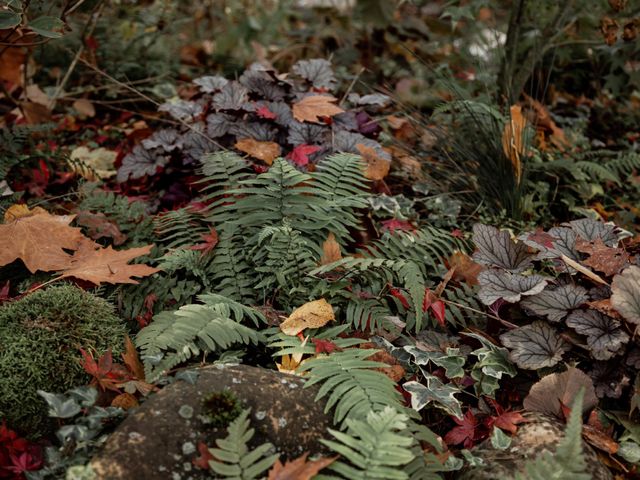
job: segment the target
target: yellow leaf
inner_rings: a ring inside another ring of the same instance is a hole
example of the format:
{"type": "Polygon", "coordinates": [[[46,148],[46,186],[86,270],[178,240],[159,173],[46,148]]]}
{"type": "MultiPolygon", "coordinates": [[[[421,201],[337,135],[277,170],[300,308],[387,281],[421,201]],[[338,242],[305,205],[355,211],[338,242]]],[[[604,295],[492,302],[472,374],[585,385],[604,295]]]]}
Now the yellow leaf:
{"type": "Polygon", "coordinates": [[[248,154],[253,157],[263,161],[269,165],[273,164],[273,160],[280,155],[280,147],[276,142],[259,141],[249,138],[239,139],[234,146],[236,149],[248,154]]]}
{"type": "Polygon", "coordinates": [[[5,212],[4,217],[5,222],[7,223],[11,222],[20,218],[32,216],[40,214],[47,214],[46,210],[40,207],[34,207],[31,211],[26,204],[14,204],[8,208],[5,212]]]}
{"type": "Polygon", "coordinates": [[[294,118],[300,122],[309,121],[307,122],[322,123],[319,117],[331,117],[345,111],[333,103],[337,101],[336,97],[321,95],[312,95],[304,98],[298,102],[292,105],[292,110],[294,118]]]}
{"type": "Polygon", "coordinates": [[[320,265],[326,265],[341,259],[342,257],[341,253],[340,246],[336,240],[334,235],[331,231],[327,237],[322,246],[323,250],[323,254],[321,258],[320,265]]]}
{"type": "Polygon", "coordinates": [[[363,144],[356,144],[356,146],[366,164],[365,177],[373,181],[381,180],[389,173],[391,162],[379,156],[373,147],[369,147],[363,144]]]}
{"type": "Polygon", "coordinates": [[[280,324],[281,331],[287,335],[296,335],[307,328],[318,328],[323,326],[329,322],[335,319],[334,313],[331,305],[324,299],[309,302],[296,309],[285,321],[280,324]]]}
{"type": "MultiPolygon", "coordinates": [[[[279,372],[293,374],[297,374],[296,371],[297,368],[302,362],[303,353],[295,353],[290,355],[286,354],[282,356],[281,364],[276,362],[277,368],[279,372]]],[[[301,344],[299,348],[303,348],[306,344],[310,336],[307,336],[301,344]]]]}
{"type": "Polygon", "coordinates": [[[524,153],[525,144],[524,143],[524,137],[527,120],[522,114],[522,109],[518,104],[510,107],[510,116],[509,123],[505,125],[502,137],[502,145],[505,156],[510,159],[512,164],[516,181],[519,185],[521,179],[522,171],[522,167],[521,158],[524,153]]]}

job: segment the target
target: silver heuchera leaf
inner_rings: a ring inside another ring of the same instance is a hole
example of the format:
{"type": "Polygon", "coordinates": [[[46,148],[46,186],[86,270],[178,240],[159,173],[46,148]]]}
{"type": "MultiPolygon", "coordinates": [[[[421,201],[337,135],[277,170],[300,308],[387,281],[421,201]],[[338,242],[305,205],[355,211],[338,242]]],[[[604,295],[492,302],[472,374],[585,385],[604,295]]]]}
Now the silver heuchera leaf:
{"type": "Polygon", "coordinates": [[[562,340],[555,330],[547,322],[541,321],[537,321],[532,324],[516,328],[499,336],[503,345],[511,349],[510,355],[510,359],[514,362],[521,368],[535,370],[545,367],[550,367],[556,364],[561,360],[562,356],[569,348],[568,344],[562,340]]]}
{"type": "Polygon", "coordinates": [[[205,93],[213,93],[218,91],[222,89],[228,82],[228,80],[221,76],[215,75],[217,76],[204,76],[196,79],[192,82],[199,86],[200,90],[205,93]]]}
{"type": "Polygon", "coordinates": [[[158,111],[167,112],[176,119],[186,121],[190,121],[202,114],[204,109],[203,105],[193,101],[187,101],[179,99],[166,102],[159,106],[158,111]]]}
{"type": "Polygon", "coordinates": [[[207,122],[207,133],[209,137],[214,138],[218,138],[228,134],[230,130],[233,126],[235,122],[235,118],[234,116],[222,113],[215,113],[207,116],[206,120],[207,122]]]}
{"type": "Polygon", "coordinates": [[[492,226],[478,224],[473,225],[473,241],[478,250],[473,256],[475,261],[484,265],[502,268],[514,272],[520,272],[524,270],[531,264],[532,256],[528,253],[526,244],[522,242],[515,243],[511,238],[507,231],[501,231],[492,226]]]}
{"type": "Polygon", "coordinates": [[[293,120],[290,126],[288,137],[288,142],[295,146],[303,144],[312,145],[321,145],[325,142],[329,132],[328,127],[306,123],[304,123],[293,120]]]}
{"type": "Polygon", "coordinates": [[[570,314],[566,322],[568,326],[574,329],[577,333],[587,336],[587,344],[592,350],[593,357],[598,360],[607,360],[620,353],[622,348],[628,341],[629,337],[620,327],[620,323],[616,320],[597,311],[591,310],[578,310],[570,314]]]}
{"type": "Polygon", "coordinates": [[[445,384],[437,377],[423,371],[425,377],[424,384],[414,381],[406,382],[403,386],[404,390],[411,394],[411,405],[414,410],[418,411],[431,403],[450,414],[462,419],[463,417],[460,401],[453,396],[462,390],[450,384],[445,384]]]}
{"type": "Polygon", "coordinates": [[[624,270],[621,274],[616,275],[613,279],[611,288],[612,292],[611,301],[614,307],[627,321],[640,326],[640,267],[636,266],[630,266],[624,270]]]}
{"type": "Polygon", "coordinates": [[[239,138],[249,138],[260,141],[274,141],[277,134],[277,130],[271,126],[267,124],[259,122],[248,122],[242,121],[234,124],[230,127],[229,132],[239,138]]]}
{"type": "Polygon", "coordinates": [[[182,136],[176,129],[162,129],[155,132],[148,138],[141,142],[144,148],[149,149],[160,148],[166,152],[170,152],[178,148],[182,148],[182,136]]]}
{"type": "Polygon", "coordinates": [[[360,154],[360,151],[357,146],[358,144],[375,149],[376,155],[385,160],[391,161],[391,157],[389,153],[383,149],[381,145],[376,141],[366,137],[358,133],[350,132],[341,130],[334,133],[333,142],[333,148],[335,152],[340,152],[360,154]]]}
{"type": "Polygon", "coordinates": [[[292,70],[294,73],[307,80],[316,88],[324,88],[331,90],[335,88],[337,81],[332,69],[331,63],[324,59],[312,59],[308,60],[301,60],[292,66],[292,70]]]}
{"type": "Polygon", "coordinates": [[[572,310],[579,307],[589,299],[586,289],[582,287],[570,284],[566,284],[553,289],[545,289],[540,293],[525,299],[521,302],[521,306],[529,310],[538,315],[546,316],[550,321],[557,322],[561,320],[572,310]]]}
{"type": "Polygon", "coordinates": [[[545,236],[550,238],[550,244],[538,240],[535,234],[525,234],[519,237],[525,244],[540,251],[536,256],[534,260],[556,259],[564,255],[573,260],[578,261],[580,260],[579,254],[575,248],[575,244],[577,239],[577,235],[572,229],[563,227],[554,227],[549,230],[545,236]]]}
{"type": "Polygon", "coordinates": [[[266,99],[275,101],[284,99],[286,93],[286,89],[282,85],[278,84],[276,79],[267,72],[262,70],[252,70],[250,69],[245,71],[239,79],[239,82],[246,87],[252,92],[256,93],[261,97],[266,99]]]}
{"type": "Polygon", "coordinates": [[[121,183],[125,182],[129,179],[138,179],[148,175],[154,175],[159,167],[164,167],[169,161],[169,157],[155,153],[139,145],[134,148],[132,152],[123,158],[122,164],[117,173],[117,181],[121,183]]]}
{"type": "Polygon", "coordinates": [[[481,301],[486,305],[491,305],[500,299],[510,303],[518,302],[524,296],[528,296],[535,295],[543,291],[548,282],[540,275],[534,275],[526,276],[496,269],[489,269],[481,272],[478,276],[478,281],[480,285],[480,289],[478,295],[481,301]]]}
{"type": "Polygon", "coordinates": [[[228,83],[222,88],[220,92],[216,93],[213,97],[212,103],[213,107],[219,110],[240,110],[248,100],[248,89],[239,83],[240,82],[233,81],[228,83]]]}
{"type": "Polygon", "coordinates": [[[581,238],[588,241],[593,241],[600,238],[607,246],[612,247],[617,246],[618,242],[617,236],[615,232],[615,227],[590,218],[581,219],[572,221],[564,225],[567,225],[581,238]]]}

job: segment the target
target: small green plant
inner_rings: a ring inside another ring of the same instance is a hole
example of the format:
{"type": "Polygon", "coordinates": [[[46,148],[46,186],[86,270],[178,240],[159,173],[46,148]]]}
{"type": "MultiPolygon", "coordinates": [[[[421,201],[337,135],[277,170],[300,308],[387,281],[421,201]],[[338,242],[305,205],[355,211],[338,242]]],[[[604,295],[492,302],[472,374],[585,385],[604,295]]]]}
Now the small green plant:
{"type": "Polygon", "coordinates": [[[219,392],[213,392],[205,396],[202,401],[202,413],[205,423],[214,427],[226,427],[239,416],[243,411],[240,403],[237,397],[229,390],[224,390],[219,392]]]}
{"type": "Polygon", "coordinates": [[[90,378],[82,368],[79,348],[92,349],[100,355],[112,347],[116,356],[126,331],[124,324],[114,313],[113,307],[106,301],[71,285],[63,285],[37,291],[23,298],[0,307],[0,390],[0,417],[6,419],[9,425],[33,436],[49,432],[52,424],[48,418],[46,404],[36,391],[60,392],[88,382],[90,378]]]}

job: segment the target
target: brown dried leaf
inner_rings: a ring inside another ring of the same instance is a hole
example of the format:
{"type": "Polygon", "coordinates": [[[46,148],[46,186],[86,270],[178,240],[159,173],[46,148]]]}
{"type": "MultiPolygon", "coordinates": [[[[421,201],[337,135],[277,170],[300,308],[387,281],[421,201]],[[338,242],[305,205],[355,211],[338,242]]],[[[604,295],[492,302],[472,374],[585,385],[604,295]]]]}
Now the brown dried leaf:
{"type": "Polygon", "coordinates": [[[285,321],[280,324],[281,331],[287,335],[296,335],[307,328],[318,328],[323,326],[329,322],[335,320],[335,318],[332,306],[324,299],[312,301],[305,304],[293,311],[289,317],[285,321]]]}
{"type": "Polygon", "coordinates": [[[116,396],[111,402],[111,406],[121,408],[125,411],[138,406],[139,404],[135,396],[129,393],[123,393],[116,396]]]}
{"type": "Polygon", "coordinates": [[[245,138],[237,141],[234,146],[236,149],[248,154],[253,157],[263,161],[269,165],[271,165],[275,159],[280,156],[280,147],[276,142],[260,141],[249,138],[245,138]]]}
{"type": "Polygon", "coordinates": [[[79,99],[73,102],[72,106],[81,116],[86,117],[94,117],[96,113],[93,103],[86,99],[79,99]]]}
{"type": "Polygon", "coordinates": [[[482,271],[483,266],[476,262],[468,255],[460,251],[455,251],[448,260],[448,263],[450,267],[455,269],[454,276],[453,278],[457,281],[465,281],[469,286],[479,285],[478,278],[477,280],[478,274],[482,271]]]}
{"type": "Polygon", "coordinates": [[[527,123],[526,119],[522,114],[522,108],[518,105],[512,105],[510,109],[509,123],[505,125],[502,137],[502,145],[505,156],[510,159],[517,183],[520,183],[522,172],[521,156],[525,153],[524,135],[527,123]]]}
{"type": "Polygon", "coordinates": [[[560,257],[563,262],[572,268],[578,271],[586,276],[595,282],[604,285],[608,285],[608,283],[598,275],[593,272],[576,261],[563,254],[560,257]]]}
{"type": "Polygon", "coordinates": [[[308,452],[292,461],[288,461],[283,465],[278,459],[269,472],[268,480],[309,480],[318,474],[319,471],[325,468],[336,460],[338,456],[328,458],[324,457],[311,461],[306,460],[309,454],[308,452]]]}
{"type": "Polygon", "coordinates": [[[589,411],[597,405],[598,401],[592,379],[586,374],[580,370],[574,367],[569,367],[566,372],[558,373],[553,373],[546,376],[533,385],[523,403],[525,409],[532,412],[538,412],[553,415],[562,418],[563,407],[570,407],[581,388],[584,388],[583,412],[589,411]]]}
{"type": "Polygon", "coordinates": [[[594,447],[610,454],[615,454],[619,448],[619,444],[607,433],[591,425],[583,424],[582,435],[589,444],[594,447]]]}
{"type": "Polygon", "coordinates": [[[120,245],[126,241],[127,236],[121,232],[119,228],[114,222],[110,220],[102,213],[94,213],[87,211],[79,211],[76,218],[76,223],[88,229],[88,236],[94,240],[97,240],[101,238],[111,238],[115,246],[120,245]]]}
{"type": "Polygon", "coordinates": [[[322,117],[331,117],[345,111],[333,103],[337,101],[335,97],[323,95],[314,95],[305,97],[298,102],[292,105],[292,110],[294,118],[301,122],[306,122],[323,123],[320,119],[322,117]]]}
{"type": "Polygon", "coordinates": [[[373,147],[369,147],[363,144],[356,144],[356,146],[366,164],[365,177],[373,181],[382,180],[389,173],[391,162],[379,156],[373,147]]]}
{"type": "Polygon", "coordinates": [[[606,16],[601,19],[600,26],[600,30],[604,38],[606,44],[610,46],[616,43],[619,26],[616,20],[606,16]]]}
{"type": "Polygon", "coordinates": [[[322,246],[323,250],[323,254],[320,261],[320,265],[326,265],[341,259],[342,257],[341,253],[340,246],[336,240],[334,235],[331,231],[327,237],[322,246]]]}
{"type": "Polygon", "coordinates": [[[142,364],[139,359],[137,351],[133,343],[128,335],[126,335],[125,340],[125,352],[121,354],[123,361],[128,368],[131,373],[139,380],[145,380],[145,375],[144,368],[142,364]]]}
{"type": "Polygon", "coordinates": [[[589,307],[603,314],[621,321],[623,318],[617,310],[613,306],[610,297],[605,299],[585,302],[589,307]]]}
{"type": "Polygon", "coordinates": [[[616,12],[620,12],[625,9],[628,2],[628,0],[608,0],[609,2],[610,7],[616,12]]]}
{"type": "Polygon", "coordinates": [[[84,238],[79,228],[68,226],[76,216],[54,216],[42,209],[29,210],[28,208],[13,206],[5,214],[5,220],[15,219],[0,226],[0,266],[7,265],[18,259],[22,260],[30,272],[59,270],[70,265],[71,256],[63,250],[75,250],[80,242],[84,238]]]}
{"type": "Polygon", "coordinates": [[[152,250],[153,245],[117,251],[110,246],[106,248],[101,248],[91,241],[85,238],[81,243],[71,259],[70,263],[62,270],[60,278],[72,277],[88,281],[98,285],[105,283],[117,284],[121,283],[138,284],[131,277],[144,277],[159,271],[159,269],[139,264],[128,265],[128,262],[137,257],[148,254],[152,250]]]}
{"type": "Polygon", "coordinates": [[[621,248],[617,248],[606,246],[600,238],[593,241],[588,241],[578,238],[576,242],[576,249],[580,252],[588,254],[589,258],[581,263],[609,276],[615,275],[625,266],[629,263],[629,256],[625,250],[621,248]]]}

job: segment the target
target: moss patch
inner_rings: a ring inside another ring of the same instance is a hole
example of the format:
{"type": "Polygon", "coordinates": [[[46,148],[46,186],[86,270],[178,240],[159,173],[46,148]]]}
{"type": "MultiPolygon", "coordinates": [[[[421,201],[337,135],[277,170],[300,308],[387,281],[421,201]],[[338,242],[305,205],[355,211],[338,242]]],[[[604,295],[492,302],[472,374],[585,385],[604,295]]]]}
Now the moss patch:
{"type": "Polygon", "coordinates": [[[71,285],[64,285],[37,291],[19,300],[0,307],[0,417],[6,420],[10,426],[32,437],[50,432],[51,422],[48,417],[46,404],[37,394],[38,389],[50,392],[63,392],[73,387],[87,383],[91,379],[82,369],[79,348],[91,349],[101,354],[109,348],[113,349],[115,358],[120,352],[126,330],[125,324],[114,314],[114,308],[106,301],[71,285]]]}

